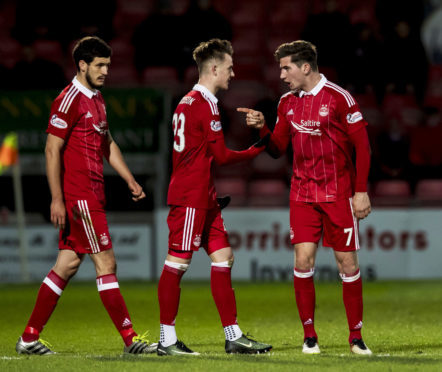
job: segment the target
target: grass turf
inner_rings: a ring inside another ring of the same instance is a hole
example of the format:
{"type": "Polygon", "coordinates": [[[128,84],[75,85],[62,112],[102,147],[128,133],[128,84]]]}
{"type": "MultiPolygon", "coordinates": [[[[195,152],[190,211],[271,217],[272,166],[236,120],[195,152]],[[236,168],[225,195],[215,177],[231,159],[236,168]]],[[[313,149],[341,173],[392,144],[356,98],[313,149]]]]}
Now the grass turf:
{"type": "MultiPolygon", "coordinates": [[[[39,285],[0,285],[0,371],[78,371],[216,371],[220,370],[263,371],[303,370],[316,371],[442,371],[442,281],[398,281],[394,282],[373,282],[364,284],[364,339],[375,355],[368,357],[351,355],[349,351],[346,319],[343,303],[340,283],[316,283],[317,308],[315,321],[322,353],[318,355],[305,355],[301,354],[302,332],[295,304],[292,283],[234,283],[238,306],[238,318],[241,329],[253,335],[256,339],[273,344],[273,351],[264,355],[227,355],[224,351],[224,334],[211,296],[209,283],[182,282],[180,311],[177,320],[177,336],[194,350],[203,354],[198,357],[161,357],[149,355],[139,357],[122,355],[122,342],[101,303],[94,283],[69,283],[42,335],[43,339],[48,340],[59,354],[54,356],[18,356],[15,351],[15,344],[32,310],[39,285]]],[[[159,339],[159,316],[155,283],[121,282],[120,288],[126,300],[135,328],[140,333],[149,329],[152,342],[159,339]]]]}

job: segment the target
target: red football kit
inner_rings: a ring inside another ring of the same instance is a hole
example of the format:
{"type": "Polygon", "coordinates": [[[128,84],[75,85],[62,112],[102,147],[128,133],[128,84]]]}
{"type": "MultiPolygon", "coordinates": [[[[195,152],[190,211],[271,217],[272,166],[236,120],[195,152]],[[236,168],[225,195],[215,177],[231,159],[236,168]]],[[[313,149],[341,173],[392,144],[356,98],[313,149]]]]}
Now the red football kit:
{"type": "Polygon", "coordinates": [[[91,91],[74,78],[72,82],[66,87],[54,101],[52,105],[48,127],[46,132],[61,138],[65,141],[62,153],[61,181],[68,217],[68,222],[66,228],[60,231],[59,249],[72,249],[79,253],[97,253],[112,247],[112,243],[110,238],[104,209],[105,201],[103,167],[103,158],[108,148],[108,126],[106,115],[104,99],[99,91],[91,91]]]}
{"type": "MultiPolygon", "coordinates": [[[[357,233],[357,221],[352,215],[351,198],[355,192],[365,192],[369,169],[370,153],[368,138],[365,127],[367,123],[363,118],[359,107],[350,93],[335,84],[330,82],[321,73],[321,81],[309,92],[290,92],[282,96],[279,103],[277,122],[270,138],[269,152],[283,153],[291,139],[293,150],[293,171],[290,196],[291,212],[291,232],[293,244],[304,242],[318,242],[322,233],[322,224],[325,232],[324,245],[331,245],[336,250],[358,250],[357,233]],[[352,159],[352,152],[356,147],[356,174],[352,159]]],[[[262,137],[270,132],[266,125],[260,132],[262,137]]]]}
{"type": "Polygon", "coordinates": [[[173,168],[168,193],[168,203],[171,207],[168,218],[169,232],[169,246],[170,250],[192,252],[202,246],[208,250],[209,254],[214,251],[229,246],[226,232],[219,207],[216,201],[216,193],[211,170],[213,160],[220,164],[228,164],[253,158],[261,152],[264,148],[251,147],[244,151],[233,151],[225,148],[224,137],[216,97],[204,86],[197,84],[187,95],[182,98],[174,113],[172,121],[174,137],[173,148],[173,168]]]}

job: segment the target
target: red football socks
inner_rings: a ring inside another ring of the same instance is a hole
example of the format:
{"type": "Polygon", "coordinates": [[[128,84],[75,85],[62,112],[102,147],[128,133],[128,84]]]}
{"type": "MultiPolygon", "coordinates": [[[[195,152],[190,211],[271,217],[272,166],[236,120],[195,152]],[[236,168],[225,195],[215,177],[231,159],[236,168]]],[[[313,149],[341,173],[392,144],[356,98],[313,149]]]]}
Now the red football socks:
{"type": "Polygon", "coordinates": [[[343,300],[346,312],[350,332],[349,339],[350,344],[354,338],[361,339],[361,333],[363,312],[362,283],[359,270],[354,273],[349,275],[340,274],[343,281],[343,300]]]}
{"type": "Polygon", "coordinates": [[[160,310],[160,323],[166,325],[175,325],[175,321],[178,311],[180,299],[180,281],[185,271],[169,266],[165,263],[158,285],[158,295],[160,310]]]}
{"type": "Polygon", "coordinates": [[[97,287],[103,304],[117,329],[120,333],[126,346],[132,345],[132,339],[137,335],[132,328],[132,323],[124,300],[121,294],[117,278],[115,274],[102,275],[104,276],[97,277],[97,287]]]}
{"type": "Polygon", "coordinates": [[[31,342],[37,340],[40,333],[52,314],[63,291],[67,284],[67,282],[58,276],[55,272],[51,270],[40,287],[33,311],[23,334],[22,335],[23,342],[31,342]]]}
{"type": "Polygon", "coordinates": [[[317,337],[314,327],[315,298],[315,290],[313,278],[314,270],[304,271],[295,268],[294,273],[294,285],[296,301],[299,314],[304,330],[304,339],[311,337],[317,337]]]}
{"type": "Polygon", "coordinates": [[[237,324],[237,312],[235,294],[231,282],[231,267],[226,267],[214,266],[212,263],[211,272],[211,291],[220,316],[223,327],[235,324],[237,324]]]}

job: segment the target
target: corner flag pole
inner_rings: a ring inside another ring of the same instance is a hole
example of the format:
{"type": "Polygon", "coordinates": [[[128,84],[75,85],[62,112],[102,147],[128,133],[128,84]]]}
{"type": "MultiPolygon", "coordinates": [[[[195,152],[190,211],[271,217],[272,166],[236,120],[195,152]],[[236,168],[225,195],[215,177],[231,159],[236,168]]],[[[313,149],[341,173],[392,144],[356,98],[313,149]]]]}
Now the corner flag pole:
{"type": "Polygon", "coordinates": [[[28,251],[27,242],[26,225],[24,208],[22,188],[20,165],[18,161],[16,164],[12,166],[13,183],[15,204],[16,215],[17,219],[17,224],[19,243],[19,251],[21,267],[21,276],[23,282],[30,282],[30,277],[28,261],[28,251]]]}
{"type": "Polygon", "coordinates": [[[21,270],[21,277],[23,282],[28,282],[30,279],[28,260],[28,255],[26,229],[25,216],[22,190],[20,166],[18,158],[18,137],[16,133],[12,132],[7,134],[0,149],[0,174],[4,168],[11,166],[12,170],[14,196],[15,202],[15,207],[17,223],[17,228],[19,244],[19,251],[21,270]]]}

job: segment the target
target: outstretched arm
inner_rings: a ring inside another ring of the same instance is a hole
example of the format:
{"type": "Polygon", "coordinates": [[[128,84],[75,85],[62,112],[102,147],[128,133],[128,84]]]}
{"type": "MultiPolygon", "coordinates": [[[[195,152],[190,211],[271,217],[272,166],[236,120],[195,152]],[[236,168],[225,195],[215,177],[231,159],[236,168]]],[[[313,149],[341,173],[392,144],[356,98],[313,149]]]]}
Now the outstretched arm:
{"type": "Polygon", "coordinates": [[[128,187],[132,194],[132,198],[134,201],[138,201],[146,197],[146,196],[142,188],[136,181],[128,167],[118,146],[113,139],[109,131],[108,133],[108,147],[106,155],[107,161],[126,182],[128,187]]]}
{"type": "Polygon", "coordinates": [[[369,197],[367,191],[367,184],[370,165],[370,146],[367,131],[364,127],[349,135],[350,141],[355,145],[356,159],[356,171],[355,194],[352,200],[354,214],[357,218],[362,219],[366,217],[371,211],[371,206],[369,197]]]}
{"type": "MultiPolygon", "coordinates": [[[[278,158],[285,153],[289,142],[289,134],[286,125],[282,124],[275,126],[273,133],[270,130],[266,124],[264,116],[262,112],[254,110],[247,108],[237,108],[237,111],[246,113],[246,122],[249,127],[260,130],[259,134],[261,138],[263,138],[268,135],[269,137],[269,141],[266,149],[270,156],[274,158],[278,158]]],[[[279,113],[277,118],[279,119],[279,113]]],[[[278,119],[277,125],[279,123],[278,119]]]]}
{"type": "Polygon", "coordinates": [[[252,159],[255,157],[265,149],[265,141],[260,141],[252,146],[246,150],[242,151],[236,151],[228,149],[225,144],[224,137],[221,137],[216,140],[209,143],[209,148],[214,157],[216,163],[220,165],[232,164],[252,159]]]}
{"type": "Polygon", "coordinates": [[[61,183],[61,151],[64,144],[64,140],[52,134],[48,134],[45,151],[46,163],[46,172],[51,194],[52,199],[50,207],[50,215],[51,221],[55,228],[59,228],[64,229],[66,221],[66,212],[61,183]]]}

